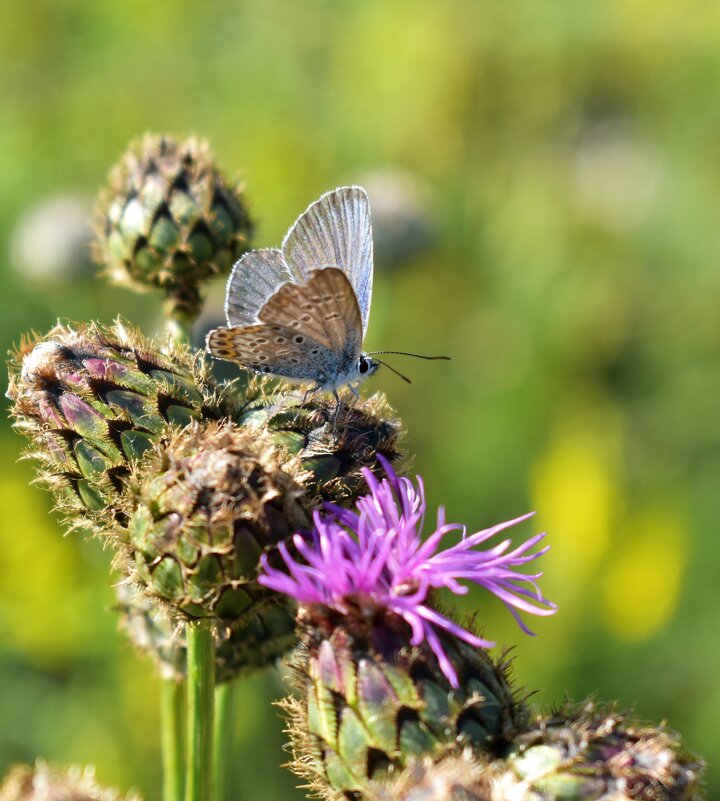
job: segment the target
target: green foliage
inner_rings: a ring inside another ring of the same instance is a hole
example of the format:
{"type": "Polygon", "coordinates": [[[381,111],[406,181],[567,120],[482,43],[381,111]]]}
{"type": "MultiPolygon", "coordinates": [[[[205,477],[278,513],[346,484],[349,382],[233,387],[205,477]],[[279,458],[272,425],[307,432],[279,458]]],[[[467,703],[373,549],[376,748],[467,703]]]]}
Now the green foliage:
{"type": "MultiPolygon", "coordinates": [[[[539,509],[552,546],[544,588],[562,611],[517,648],[519,680],[549,701],[590,692],[634,705],[643,719],[668,719],[694,752],[714,754],[720,707],[716,522],[720,513],[717,409],[718,357],[718,128],[720,19],[716,7],[694,13],[670,0],[583,3],[485,0],[367,0],[363,2],[171,3],[11,3],[2,12],[0,67],[4,104],[0,124],[0,237],[5,254],[22,211],[52,193],[80,190],[93,196],[127,141],[145,130],[195,131],[210,139],[227,170],[245,175],[260,246],[276,244],[298,212],[323,191],[389,165],[411,171],[430,192],[435,244],[393,272],[379,249],[368,346],[450,354],[449,365],[411,364],[412,388],[381,370],[373,385],[386,391],[408,428],[416,465],[452,518],[480,526],[533,507],[539,509]]],[[[32,474],[14,464],[23,443],[7,432],[0,439],[2,506],[0,693],[0,767],[42,753],[54,761],[94,762],[103,783],[141,786],[145,797],[157,797],[155,705],[145,669],[115,634],[105,554],[60,535],[41,492],[25,486],[32,474]]],[[[101,286],[94,277],[39,284],[14,271],[6,256],[0,295],[0,343],[6,351],[22,330],[47,330],[60,317],[111,321],[120,312],[150,332],[158,319],[157,299],[101,286]]],[[[281,773],[280,722],[267,712],[267,700],[282,690],[269,674],[242,691],[235,785],[238,797],[291,798],[291,780],[281,773]]],[[[495,607],[480,607],[482,622],[510,644],[519,637],[495,607]]],[[[719,766],[710,764],[710,797],[720,789],[719,766]]],[[[209,309],[219,319],[223,287],[217,286],[209,309]]]]}

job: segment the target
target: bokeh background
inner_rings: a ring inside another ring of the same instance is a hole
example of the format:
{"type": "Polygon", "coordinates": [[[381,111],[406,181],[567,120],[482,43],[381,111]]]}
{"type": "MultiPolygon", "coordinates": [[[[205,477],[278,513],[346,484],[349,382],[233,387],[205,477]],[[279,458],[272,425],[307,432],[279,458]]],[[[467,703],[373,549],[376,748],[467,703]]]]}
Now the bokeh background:
{"type": "MultiPolygon", "coordinates": [[[[544,588],[561,605],[557,617],[536,623],[537,638],[524,637],[499,605],[472,593],[465,605],[479,609],[490,633],[516,648],[517,676],[546,706],[570,696],[618,700],[648,720],[667,719],[709,763],[710,795],[720,791],[720,768],[715,759],[720,723],[720,537],[720,28],[720,5],[669,0],[440,0],[170,1],[5,0],[0,11],[0,347],[6,351],[24,330],[49,328],[57,318],[110,320],[120,313],[150,332],[159,329],[159,300],[108,287],[95,276],[83,245],[87,205],[128,140],[146,130],[208,136],[227,172],[244,174],[258,224],[257,245],[276,244],[299,212],[321,192],[347,182],[367,183],[376,215],[376,280],[368,346],[451,354],[451,363],[392,362],[413,376],[412,387],[381,370],[372,386],[386,392],[405,422],[417,469],[426,479],[432,502],[446,504],[450,517],[478,528],[534,508],[540,516],[519,535],[547,528],[550,544],[544,588]]],[[[0,432],[0,767],[40,755],[55,761],[96,764],[99,779],[159,797],[157,680],[117,634],[106,554],[95,544],[63,536],[44,492],[29,485],[33,469],[17,460],[22,444],[6,422],[0,432]]],[[[269,703],[283,692],[282,677],[270,671],[241,687],[234,775],[235,796],[265,801],[303,797],[283,770],[282,721],[269,703]]],[[[216,287],[205,319],[219,316],[223,286],[216,287]]]]}

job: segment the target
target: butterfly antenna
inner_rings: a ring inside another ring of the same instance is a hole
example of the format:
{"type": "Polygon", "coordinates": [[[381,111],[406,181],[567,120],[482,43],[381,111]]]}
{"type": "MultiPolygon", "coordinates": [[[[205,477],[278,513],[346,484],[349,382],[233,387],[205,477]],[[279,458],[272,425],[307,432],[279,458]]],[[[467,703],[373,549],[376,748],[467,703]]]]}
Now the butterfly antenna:
{"type": "Polygon", "coordinates": [[[450,360],[450,357],[446,356],[430,356],[398,351],[377,351],[373,352],[367,352],[367,355],[404,355],[427,360],[450,360]]]}
{"type": "Polygon", "coordinates": [[[406,376],[401,373],[391,366],[386,362],[378,359],[377,362],[378,363],[385,366],[402,379],[409,384],[413,382],[406,376]]]}

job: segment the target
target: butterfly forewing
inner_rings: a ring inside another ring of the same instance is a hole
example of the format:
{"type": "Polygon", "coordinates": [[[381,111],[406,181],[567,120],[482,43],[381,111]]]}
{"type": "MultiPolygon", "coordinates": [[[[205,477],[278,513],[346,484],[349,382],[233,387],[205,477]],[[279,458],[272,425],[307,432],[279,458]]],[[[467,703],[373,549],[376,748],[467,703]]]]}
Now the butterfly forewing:
{"type": "Polygon", "coordinates": [[[247,252],[235,265],[228,281],[225,305],[225,312],[228,326],[250,325],[257,322],[258,314],[268,299],[284,283],[293,279],[280,249],[265,249],[247,252]]]}
{"type": "Polygon", "coordinates": [[[363,337],[366,330],[369,316],[373,277],[372,242],[369,202],[366,192],[361,187],[344,187],[325,194],[302,214],[286,236],[282,246],[283,255],[294,280],[306,280],[311,271],[330,266],[338,267],[348,278],[356,296],[361,318],[363,337]]]}

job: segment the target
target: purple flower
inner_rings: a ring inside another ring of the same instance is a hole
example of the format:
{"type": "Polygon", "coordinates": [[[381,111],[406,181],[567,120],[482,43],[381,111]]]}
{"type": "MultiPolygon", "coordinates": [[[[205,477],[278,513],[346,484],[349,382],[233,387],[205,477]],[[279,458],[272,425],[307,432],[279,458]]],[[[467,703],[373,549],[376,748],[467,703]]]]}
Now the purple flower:
{"type": "Polygon", "coordinates": [[[408,478],[398,478],[387,461],[379,457],[388,477],[380,481],[367,469],[362,470],[371,493],[357,500],[355,512],[326,503],[324,513],[315,511],[311,539],[296,534],[292,542],[303,561],[290,554],[284,542],[278,546],[288,572],[271,567],[264,555],[259,583],[290,596],[304,604],[321,604],[348,615],[359,608],[370,615],[382,608],[398,615],[410,625],[412,645],[418,646],[425,640],[437,657],[441,669],[453,687],[458,687],[458,677],[443,647],[437,630],[443,630],[473,646],[490,648],[494,643],[476,636],[432,608],[426,601],[431,588],[446,588],[458,595],[468,593],[461,580],[481,585],[501,599],[526,633],[532,634],[520,618],[519,611],[545,616],[555,614],[556,606],[545,599],[535,581],[543,574],[524,574],[516,569],[546,553],[548,547],[529,553],[546,536],[539,533],[512,550],[509,538],[485,551],[476,548],[501,531],[530,517],[531,513],[468,536],[464,526],[446,523],[443,507],[438,510],[436,528],[425,541],[421,537],[426,507],[423,482],[418,475],[416,487],[408,478]],[[445,536],[454,530],[462,532],[460,542],[440,551],[445,536]]]}

